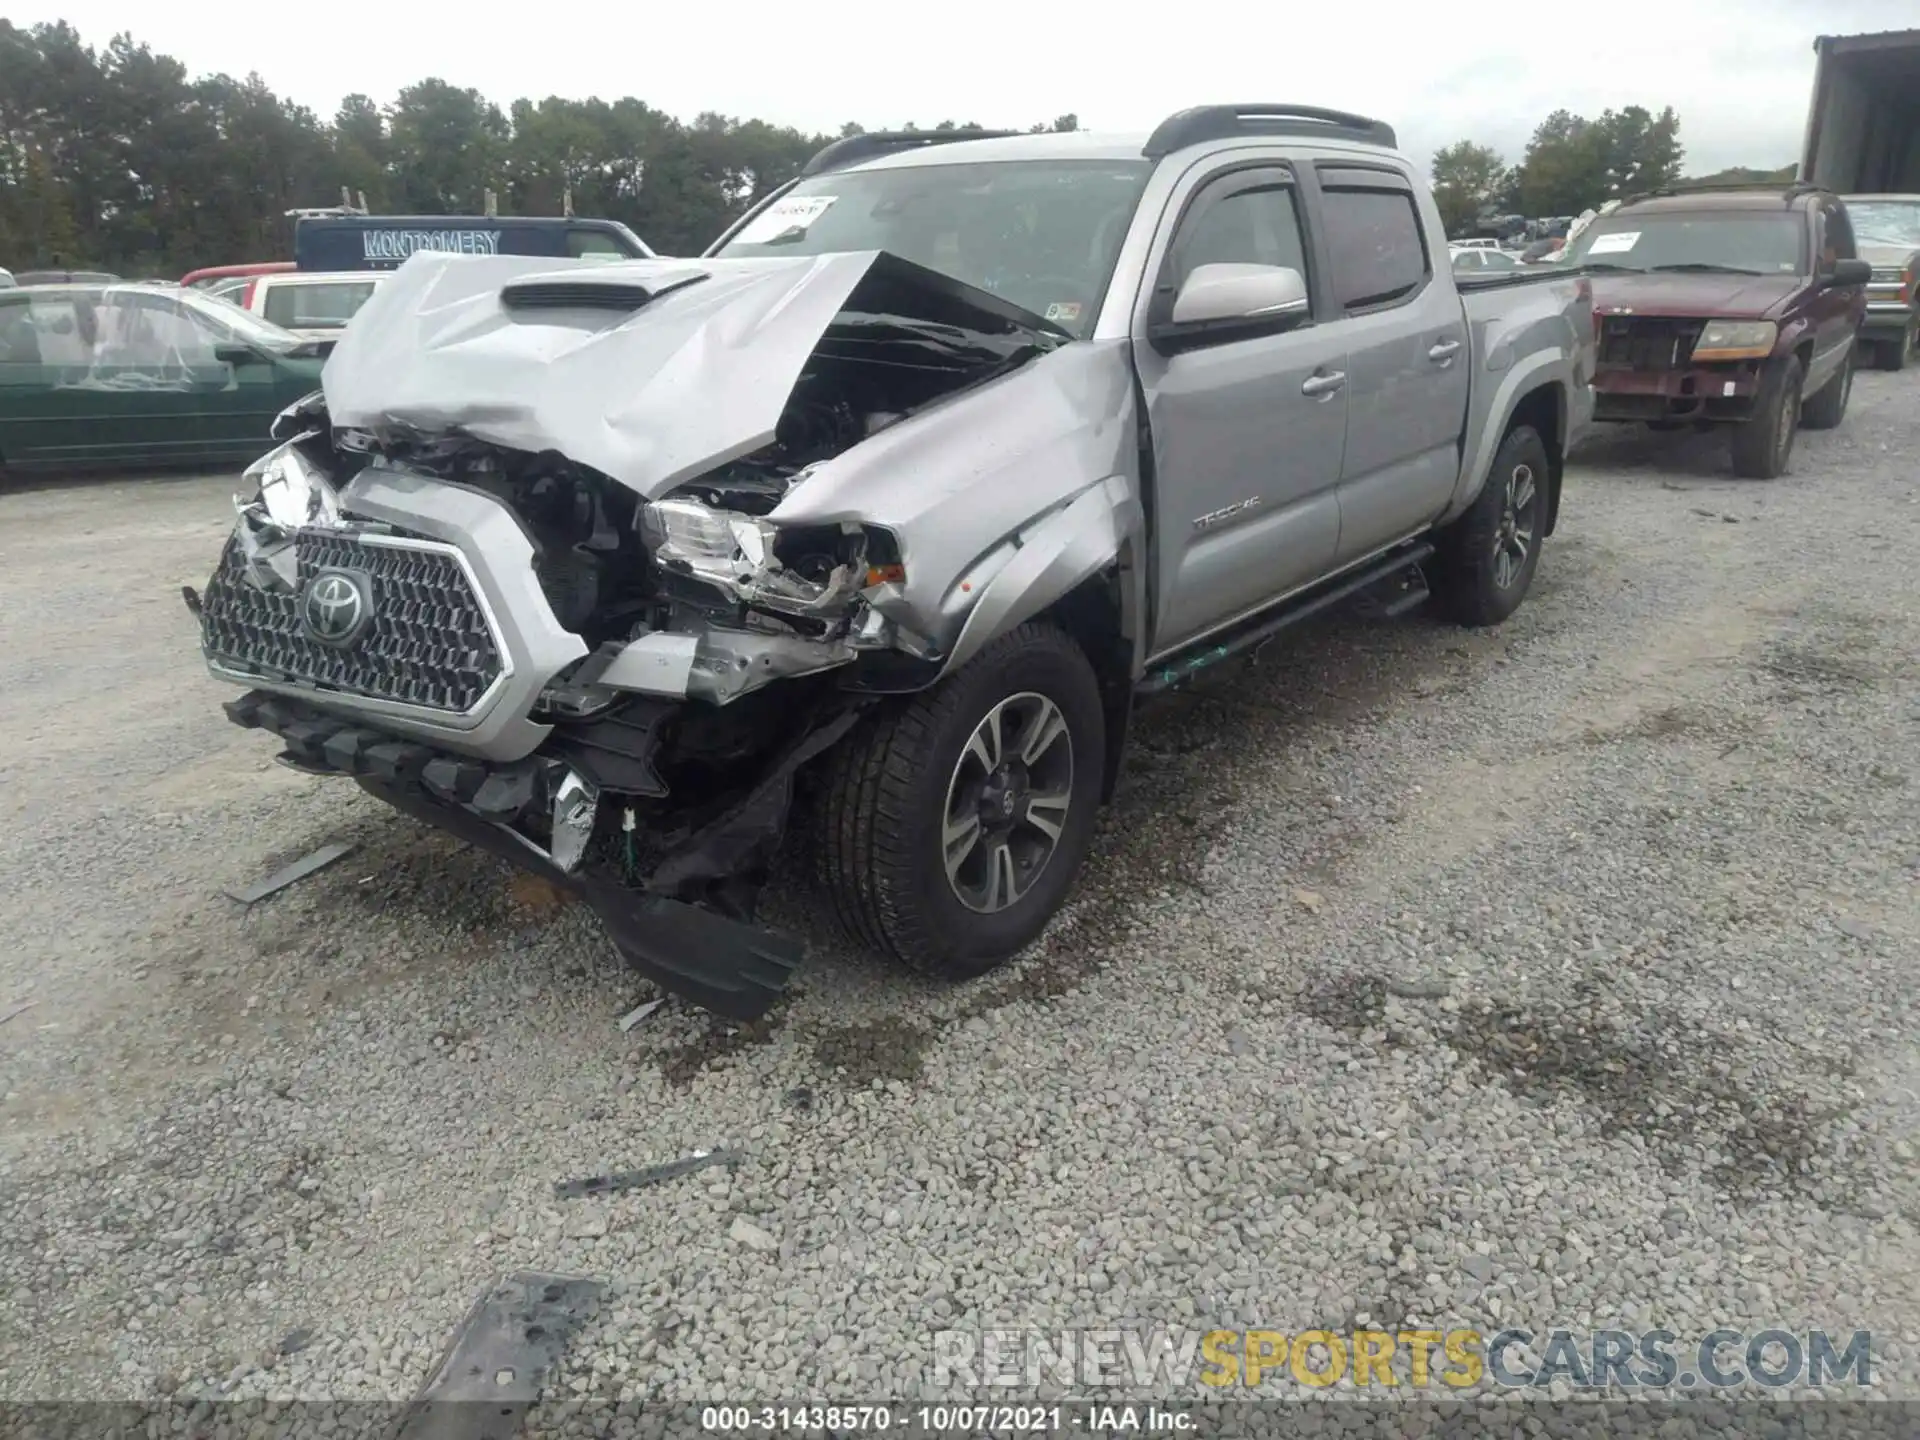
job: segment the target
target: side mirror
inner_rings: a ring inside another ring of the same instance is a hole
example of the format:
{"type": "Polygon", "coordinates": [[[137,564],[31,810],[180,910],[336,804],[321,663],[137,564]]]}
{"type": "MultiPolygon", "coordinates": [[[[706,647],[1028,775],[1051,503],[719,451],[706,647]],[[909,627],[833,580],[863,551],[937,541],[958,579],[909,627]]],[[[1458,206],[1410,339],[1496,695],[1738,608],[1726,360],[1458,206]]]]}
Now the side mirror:
{"type": "Polygon", "coordinates": [[[1310,307],[1304,277],[1294,268],[1246,263],[1218,263],[1198,266],[1190,273],[1175,296],[1167,321],[1154,327],[1151,337],[1165,348],[1176,349],[1211,340],[1277,333],[1293,327],[1309,317],[1310,307]]]}
{"type": "Polygon", "coordinates": [[[1826,288],[1838,288],[1865,285],[1872,279],[1872,267],[1869,261],[1858,259],[1841,259],[1836,261],[1833,271],[1825,277],[1823,283],[1826,288]]]}
{"type": "Polygon", "coordinates": [[[261,358],[258,352],[250,346],[237,342],[228,342],[215,345],[213,353],[215,360],[220,363],[237,366],[257,363],[261,358]]]}

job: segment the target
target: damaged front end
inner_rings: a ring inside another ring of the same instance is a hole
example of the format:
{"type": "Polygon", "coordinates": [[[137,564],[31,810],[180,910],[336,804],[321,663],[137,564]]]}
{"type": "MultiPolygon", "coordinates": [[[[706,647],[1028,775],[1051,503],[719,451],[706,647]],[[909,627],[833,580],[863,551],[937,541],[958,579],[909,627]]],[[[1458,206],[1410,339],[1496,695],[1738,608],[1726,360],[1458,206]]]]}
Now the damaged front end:
{"type": "Polygon", "coordinates": [[[1060,342],[1021,313],[881,255],[808,262],[712,262],[714,275],[669,260],[538,275],[523,261],[410,262],[363,310],[329,364],[324,391],[281,416],[278,448],[249,469],[235,529],[196,610],[209,669],[248,691],[225,707],[235,723],[275,734],[290,767],[352,777],[377,797],[577,891],[594,906],[625,958],[665,987],[738,1019],[760,1015],[786,985],[800,947],[751,923],[753,900],[787,824],[798,771],[848,732],[874,686],[850,682],[861,661],[936,668],[938,642],[899,601],[906,563],[897,534],[862,520],[784,524],[773,513],[815,468],[937,401],[1019,365],[1060,342]],[[704,405],[670,432],[660,427],[678,405],[704,405]]]}

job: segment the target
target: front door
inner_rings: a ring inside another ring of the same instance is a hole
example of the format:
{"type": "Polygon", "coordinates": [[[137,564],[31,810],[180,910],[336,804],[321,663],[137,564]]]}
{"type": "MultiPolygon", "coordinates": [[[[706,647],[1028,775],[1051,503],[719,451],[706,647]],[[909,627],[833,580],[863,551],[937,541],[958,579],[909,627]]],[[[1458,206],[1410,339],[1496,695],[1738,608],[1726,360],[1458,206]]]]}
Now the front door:
{"type": "MultiPolygon", "coordinates": [[[[1865,311],[1865,286],[1818,288],[1809,299],[1814,323],[1815,349],[1804,387],[1809,396],[1824,385],[1843,365],[1854,346],[1865,311]]],[[[1831,275],[1838,260],[1857,258],[1857,249],[1849,218],[1839,201],[1825,201],[1816,215],[1816,276],[1823,278],[1831,275]]]]}
{"type": "MultiPolygon", "coordinates": [[[[1346,336],[1316,313],[1286,332],[1244,336],[1164,354],[1137,330],[1133,349],[1146,400],[1154,451],[1157,564],[1153,653],[1162,655],[1320,578],[1331,566],[1339,529],[1337,489],[1347,428],[1346,336]]],[[[1273,161],[1216,171],[1192,187],[1171,233],[1160,243],[1152,305],[1167,308],[1187,274],[1201,264],[1236,263],[1289,266],[1311,280],[1302,204],[1291,167],[1273,161]]]]}

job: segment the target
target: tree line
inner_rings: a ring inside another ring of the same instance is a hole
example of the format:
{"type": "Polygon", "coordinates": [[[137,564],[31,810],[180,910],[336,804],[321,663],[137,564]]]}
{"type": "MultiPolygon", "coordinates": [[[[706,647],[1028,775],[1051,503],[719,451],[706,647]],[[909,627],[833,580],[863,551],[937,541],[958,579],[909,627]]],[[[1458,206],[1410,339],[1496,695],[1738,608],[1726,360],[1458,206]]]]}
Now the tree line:
{"type": "Polygon", "coordinates": [[[1684,147],[1680,138],[1680,118],[1670,105],[1656,114],[1635,104],[1591,119],[1561,109],[1552,113],[1536,128],[1519,163],[1511,166],[1496,150],[1465,139],[1443,148],[1432,157],[1432,177],[1437,200],[1450,235],[1468,235],[1480,217],[1490,213],[1544,217],[1574,215],[1612,200],[1682,184],[1745,184],[1784,183],[1793,179],[1797,168],[1791,164],[1774,171],[1738,167],[1683,182],[1684,147]]]}
{"type": "MultiPolygon", "coordinates": [[[[130,276],[170,278],[197,266],[291,256],[291,209],[340,204],[343,189],[376,213],[479,214],[492,191],[501,214],[558,215],[569,200],[575,214],[623,221],[662,254],[696,254],[753,202],[794,176],[812,154],[838,137],[708,113],[685,123],[634,98],[517,100],[504,110],[475,91],[425,78],[384,107],[365,94],[348,95],[330,120],[275,94],[258,75],[190,77],[184,65],[123,34],[96,50],[65,22],[22,28],[0,18],[0,267],[102,268],[130,276]]],[[[1065,114],[1032,130],[1077,130],[1077,117],[1065,114]]]]}
{"type": "MultiPolygon", "coordinates": [[[[637,99],[518,99],[504,110],[478,92],[429,78],[408,87],[385,107],[363,94],[348,95],[329,119],[275,94],[258,75],[190,77],[183,64],[123,35],[95,50],[66,22],[20,28],[0,18],[0,265],[18,269],[59,265],[165,278],[202,265],[291,255],[291,208],[336,205],[345,191],[377,213],[478,214],[491,192],[502,214],[576,214],[622,220],[662,253],[695,254],[751,204],[792,177],[818,149],[838,137],[711,113],[684,122],[637,99]]],[[[1539,124],[1518,164],[1469,139],[1436,152],[1431,175],[1450,234],[1469,234],[1482,214],[1563,215],[1680,180],[1684,155],[1676,111],[1629,106],[1591,119],[1560,110],[1539,124]]],[[[1793,167],[1776,172],[1728,171],[1710,180],[1791,179],[1793,167]]],[[[1027,127],[1036,131],[1080,128],[1070,114],[1027,127]]]]}

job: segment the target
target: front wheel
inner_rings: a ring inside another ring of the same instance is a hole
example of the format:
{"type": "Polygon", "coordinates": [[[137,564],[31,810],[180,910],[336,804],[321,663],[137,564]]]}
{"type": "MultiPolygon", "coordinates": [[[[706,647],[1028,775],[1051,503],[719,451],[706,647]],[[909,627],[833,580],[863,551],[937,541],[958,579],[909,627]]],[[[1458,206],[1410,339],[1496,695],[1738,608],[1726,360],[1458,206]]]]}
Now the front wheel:
{"type": "Polygon", "coordinates": [[[1787,356],[1769,366],[1758,394],[1753,417],[1731,429],[1731,456],[1735,474],[1744,478],[1771,479],[1781,476],[1787,469],[1798,428],[1804,372],[1797,356],[1787,356]]]}
{"type": "Polygon", "coordinates": [[[926,973],[964,980],[992,970],[1037,937],[1064,901],[1091,842],[1103,771],[1104,716],[1094,670],[1075,641],[1051,626],[1027,623],[999,639],[941,684],[876,716],[851,735],[831,758],[814,851],[822,880],[843,926],[856,939],[926,973]]]}
{"type": "Polygon", "coordinates": [[[1436,597],[1449,617],[1463,625],[1479,627],[1498,624],[1508,618],[1524,600],[1538,565],[1547,512],[1551,464],[1546,444],[1532,427],[1518,424],[1503,439],[1487,479],[1473,505],[1439,536],[1434,574],[1436,597]]]}

